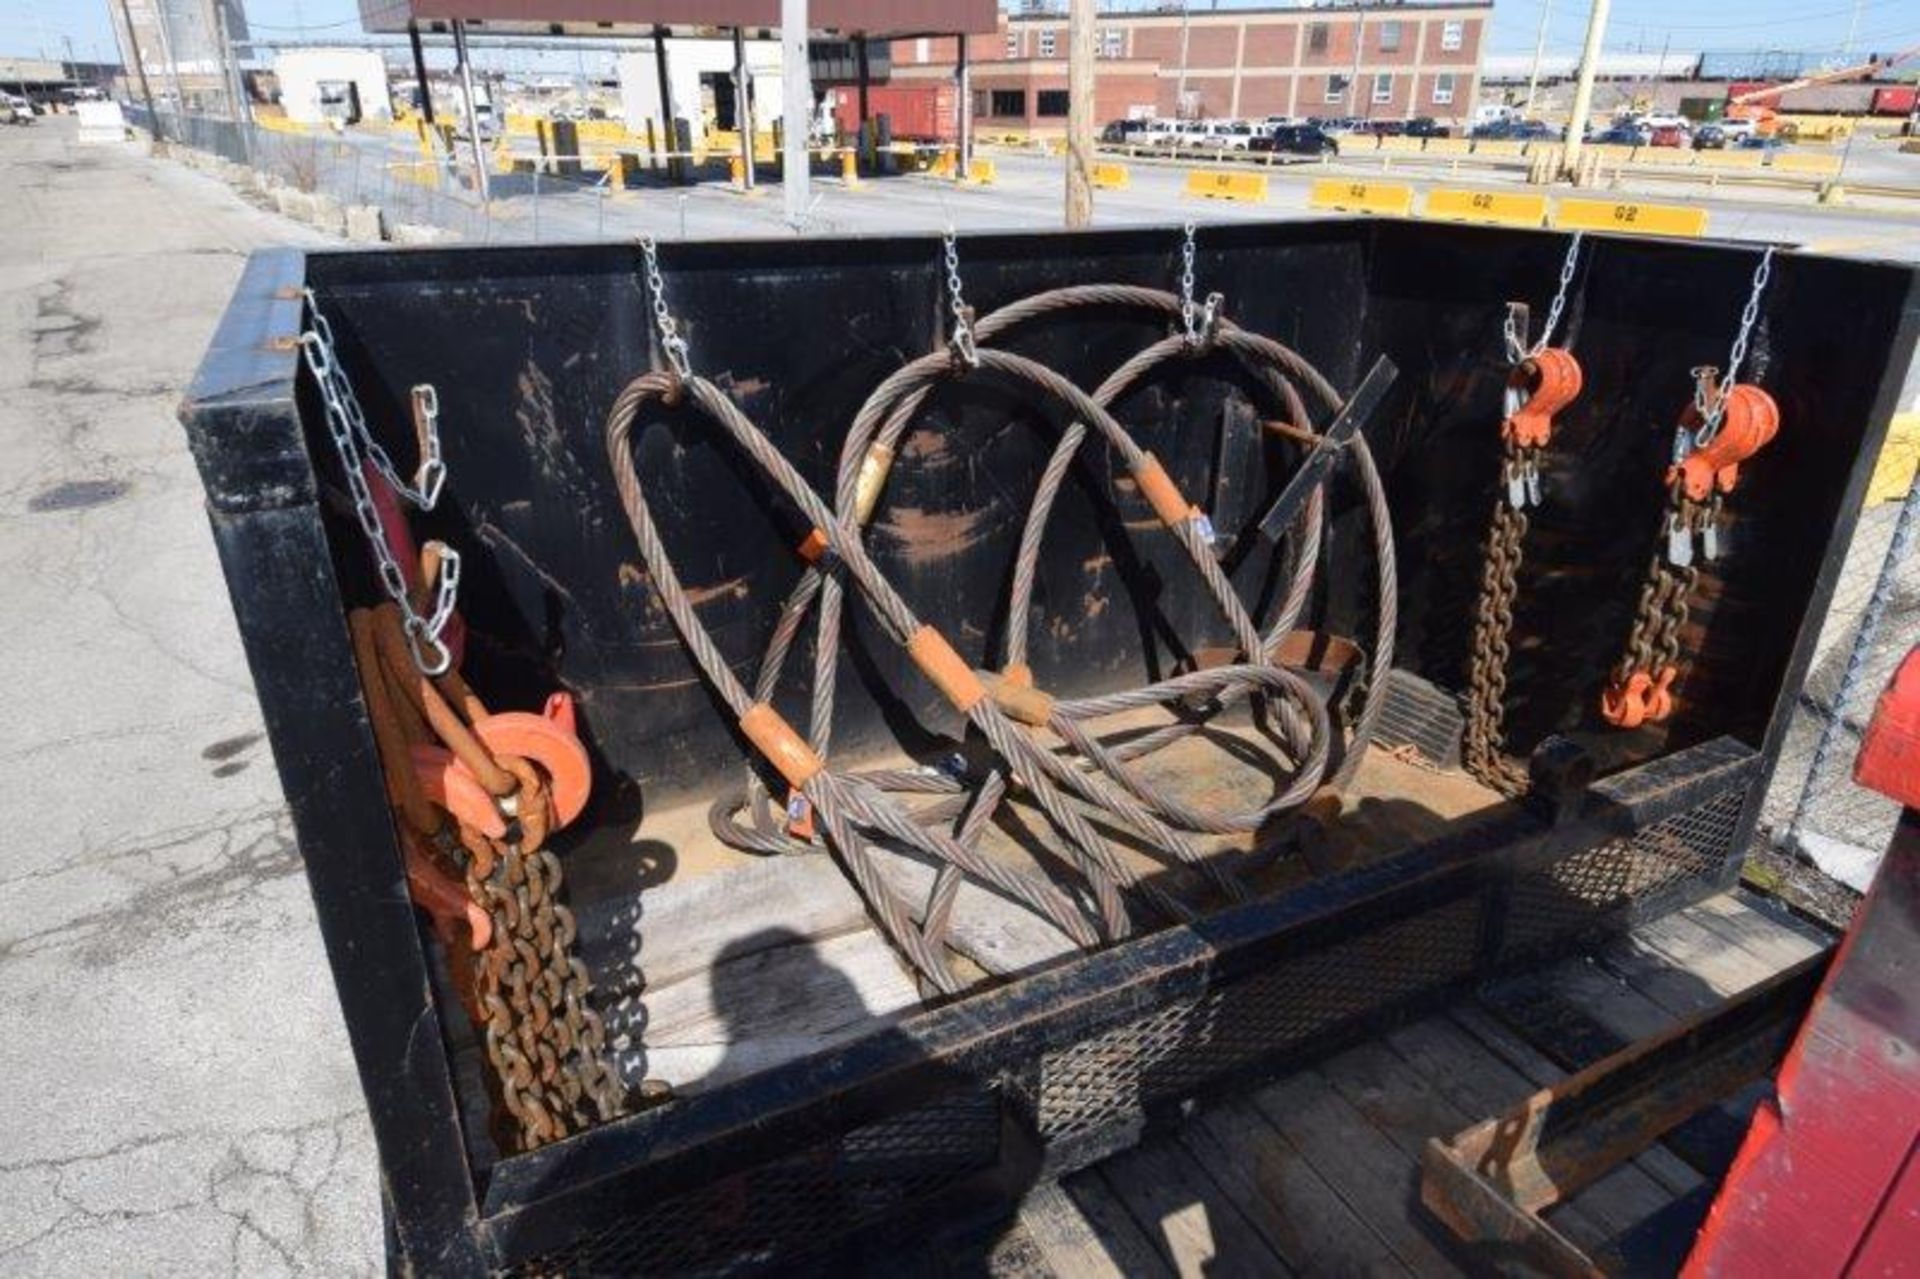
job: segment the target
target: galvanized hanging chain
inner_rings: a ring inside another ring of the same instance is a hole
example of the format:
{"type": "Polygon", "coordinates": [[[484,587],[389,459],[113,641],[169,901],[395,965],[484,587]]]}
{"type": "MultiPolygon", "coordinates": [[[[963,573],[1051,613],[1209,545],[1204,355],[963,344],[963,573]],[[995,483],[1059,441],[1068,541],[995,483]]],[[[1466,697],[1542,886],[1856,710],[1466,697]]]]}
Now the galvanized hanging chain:
{"type": "Polygon", "coordinates": [[[652,236],[643,236],[639,242],[643,255],[647,288],[651,296],[651,304],[655,323],[666,358],[676,374],[684,379],[691,374],[686,340],[679,334],[677,324],[667,305],[664,292],[664,282],[659,268],[656,242],[652,236]]]}
{"type": "Polygon", "coordinates": [[[1562,316],[1571,282],[1574,276],[1584,233],[1576,231],[1572,236],[1559,273],[1556,293],[1550,304],[1548,313],[1537,340],[1529,348],[1522,340],[1518,330],[1518,321],[1514,310],[1510,307],[1504,323],[1503,334],[1509,363],[1517,364],[1547,348],[1562,316]]]}
{"type": "Polygon", "coordinates": [[[1180,309],[1184,339],[1190,348],[1200,348],[1209,341],[1216,325],[1223,296],[1219,292],[1209,293],[1202,304],[1195,304],[1196,223],[1188,219],[1183,225],[1182,266],[1180,278],[1180,309]]]}
{"type": "Polygon", "coordinates": [[[969,368],[977,368],[980,362],[972,326],[972,314],[964,300],[957,245],[957,232],[949,225],[943,237],[943,250],[949,306],[953,320],[953,330],[950,341],[956,359],[969,368]]]}
{"type": "Polygon", "coordinates": [[[1696,386],[1695,409],[1702,423],[1692,436],[1693,447],[1701,447],[1713,441],[1724,418],[1727,400],[1738,381],[1739,373],[1748,353],[1752,333],[1758,321],[1762,296],[1769,283],[1776,246],[1767,245],[1752,276],[1749,296],[1743,308],[1736,336],[1731,347],[1724,375],[1715,380],[1711,368],[1695,370],[1696,386]]]}
{"type": "Polygon", "coordinates": [[[452,655],[441,637],[457,603],[461,566],[460,553],[443,543],[433,543],[439,558],[432,609],[425,617],[415,609],[406,571],[396,560],[364,469],[369,463],[402,499],[424,511],[435,508],[447,474],[439,443],[437,393],[430,384],[414,387],[413,396],[422,459],[412,486],[401,480],[387,452],[374,440],[351,385],[337,359],[332,330],[310,289],[305,294],[311,326],[301,334],[300,349],[322,395],[328,429],[353,503],[356,518],[373,555],[382,591],[400,610],[415,665],[426,675],[441,675],[451,667],[452,655]]]}

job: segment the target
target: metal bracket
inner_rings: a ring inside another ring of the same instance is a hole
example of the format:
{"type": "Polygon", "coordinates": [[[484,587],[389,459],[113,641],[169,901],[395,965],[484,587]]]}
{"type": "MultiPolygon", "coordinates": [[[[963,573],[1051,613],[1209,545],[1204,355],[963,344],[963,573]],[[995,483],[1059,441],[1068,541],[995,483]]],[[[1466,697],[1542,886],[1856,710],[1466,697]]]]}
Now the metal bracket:
{"type": "Polygon", "coordinates": [[[1319,485],[1341,449],[1351,440],[1361,425],[1372,418],[1398,375],[1393,362],[1383,355],[1376,360],[1359,387],[1347,400],[1333,422],[1323,434],[1284,488],[1255,523],[1253,530],[1259,539],[1268,544],[1276,544],[1291,525],[1313,490],[1319,485]]]}

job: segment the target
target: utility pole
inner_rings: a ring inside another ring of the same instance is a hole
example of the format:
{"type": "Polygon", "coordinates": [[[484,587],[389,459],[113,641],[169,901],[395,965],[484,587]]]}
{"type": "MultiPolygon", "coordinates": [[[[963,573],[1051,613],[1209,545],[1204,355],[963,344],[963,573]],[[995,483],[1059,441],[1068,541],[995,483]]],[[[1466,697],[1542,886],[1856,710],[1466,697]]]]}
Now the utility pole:
{"type": "Polygon", "coordinates": [[[1179,119],[1184,118],[1186,104],[1189,38],[1189,0],[1181,0],[1181,11],[1179,70],[1175,118],[1179,119]]]}
{"type": "Polygon", "coordinates": [[[161,40],[163,56],[167,64],[175,98],[174,110],[184,117],[187,105],[171,38],[170,21],[166,7],[167,0],[150,0],[153,10],[158,21],[157,28],[161,40]]]}
{"type": "Polygon", "coordinates": [[[1609,0],[1593,0],[1564,145],[1565,175],[1570,181],[1578,168],[1586,123],[1591,110],[1592,92],[1609,10],[1609,0]]]}
{"type": "Polygon", "coordinates": [[[956,112],[957,120],[955,182],[965,183],[970,175],[972,153],[970,79],[968,36],[963,32],[956,37],[956,112]]]}
{"type": "Polygon", "coordinates": [[[808,0],[781,0],[783,119],[782,137],[783,171],[783,212],[787,224],[798,232],[807,218],[810,201],[810,125],[812,101],[810,78],[808,0]]]}
{"type": "Polygon", "coordinates": [[[483,202],[490,200],[490,187],[481,134],[477,101],[466,34],[466,22],[461,19],[454,19],[452,27],[466,108],[466,118],[475,176],[475,189],[483,202]]]}
{"type": "Polygon", "coordinates": [[[747,191],[755,188],[754,160],[755,156],[755,125],[752,104],[752,81],[747,59],[743,29],[735,27],[732,34],[735,96],[734,122],[739,134],[740,157],[743,165],[743,186],[747,191]]]}
{"type": "Polygon", "coordinates": [[[1093,162],[1096,81],[1095,66],[1095,0],[1071,0],[1069,15],[1069,89],[1065,189],[1065,225],[1069,230],[1089,226],[1093,209],[1091,170],[1093,162]]]}
{"type": "MultiPolygon", "coordinates": [[[[1349,84],[1349,116],[1356,117],[1362,115],[1359,109],[1360,95],[1359,80],[1364,41],[1365,10],[1356,3],[1356,23],[1354,41],[1354,55],[1349,84]]],[[[1370,118],[1371,113],[1371,94],[1369,91],[1366,114],[1370,118]]]]}
{"type": "Polygon", "coordinates": [[[134,64],[141,92],[150,120],[155,141],[164,141],[160,119],[154,102],[146,72],[144,54],[140,46],[133,22],[128,0],[120,0],[121,14],[126,27],[128,39],[128,51],[134,64]]]}
{"type": "Polygon", "coordinates": [[[1542,0],[1542,9],[1525,99],[1523,105],[1523,114],[1529,116],[1537,114],[1533,109],[1552,9],[1552,0],[1542,0]]]}
{"type": "Polygon", "coordinates": [[[231,42],[226,0],[213,0],[216,36],[221,60],[222,71],[230,101],[230,118],[237,124],[247,124],[249,116],[242,77],[235,58],[235,51],[231,42]]]}

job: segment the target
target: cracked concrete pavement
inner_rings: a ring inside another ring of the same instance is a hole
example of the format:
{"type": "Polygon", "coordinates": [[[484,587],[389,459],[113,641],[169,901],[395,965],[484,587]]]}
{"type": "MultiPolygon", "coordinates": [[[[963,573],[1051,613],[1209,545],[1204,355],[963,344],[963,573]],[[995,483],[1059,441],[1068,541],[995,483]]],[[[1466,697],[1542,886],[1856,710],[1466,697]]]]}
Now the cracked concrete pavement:
{"type": "Polygon", "coordinates": [[[0,1275],[360,1274],[381,1269],[381,1228],[373,1144],[307,893],[175,407],[252,248],[321,238],[249,206],[216,181],[120,147],[79,147],[66,120],[0,132],[0,187],[11,194],[0,246],[0,572],[9,624],[0,635],[0,715],[13,727],[0,744],[11,810],[0,844],[0,1067],[16,1099],[0,1161],[0,1275]]]}

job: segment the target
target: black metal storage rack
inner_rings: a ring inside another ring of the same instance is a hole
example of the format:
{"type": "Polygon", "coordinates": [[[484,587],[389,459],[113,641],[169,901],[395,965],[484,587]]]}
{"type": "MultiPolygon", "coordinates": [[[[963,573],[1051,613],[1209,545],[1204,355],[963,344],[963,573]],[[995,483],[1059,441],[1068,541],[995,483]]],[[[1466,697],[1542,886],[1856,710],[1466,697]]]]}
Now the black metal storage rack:
{"type": "MultiPolygon", "coordinates": [[[[255,256],[183,410],[376,1130],[395,1265],[431,1273],[650,1273],[731,1268],[880,1239],[932,1206],[946,1219],[1005,1206],[1025,1184],[1099,1158],[1190,1097],[1285,1066],[1504,969],[1725,886],[1733,880],[1920,327],[1913,272],[1898,266],[1783,254],[1756,352],[1785,424],[1766,464],[1792,480],[1743,488],[1742,533],[1696,646],[1702,696],[1663,733],[1611,734],[1596,726],[1592,696],[1627,622],[1660,498],[1654,476],[1692,366],[1722,354],[1754,260],[1750,247],[1599,239],[1569,323],[1599,400],[1569,424],[1548,486],[1561,498],[1542,524],[1537,593],[1521,622],[1511,732],[1536,750],[1537,798],[1475,826],[1363,868],[1133,940],[877,1030],[843,1050],[788,1063],[482,1169],[470,1163],[427,959],[407,893],[342,617],[366,572],[315,471],[316,404],[297,366],[305,287],[316,291],[376,419],[398,413],[410,381],[439,385],[458,497],[450,534],[534,493],[553,511],[541,556],[610,583],[627,551],[597,460],[605,408],[622,382],[656,361],[632,247],[616,245],[255,256]],[[1578,786],[1579,761],[1598,763],[1602,781],[1578,786]]],[[[1457,689],[1498,440],[1498,321],[1509,298],[1539,300],[1566,247],[1555,234],[1336,219],[1205,230],[1201,278],[1225,282],[1236,321],[1295,345],[1347,388],[1377,352],[1404,372],[1374,430],[1402,544],[1400,666],[1457,689]]],[[[663,245],[662,264],[703,367],[723,371],[782,447],[829,459],[863,389],[939,336],[939,241],[905,238],[663,245]]],[[[477,631],[510,637],[490,676],[509,685],[599,689],[587,715],[598,762],[683,792],[738,755],[693,688],[680,703],[632,695],[634,661],[676,662],[607,645],[628,620],[596,598],[559,599],[532,565],[499,564],[466,604],[477,631]]],[[[963,240],[969,299],[981,309],[1061,283],[1116,280],[1165,286],[1178,234],[1164,229],[963,240]]],[[[1045,347],[1045,360],[1070,375],[1128,349],[1125,326],[1045,347]]],[[[1338,621],[1365,607],[1336,577],[1321,608],[1338,621]]],[[[747,555],[768,530],[742,519],[721,554],[747,555]]],[[[1330,553],[1337,564],[1356,536],[1336,515],[1330,553]]],[[[878,722],[872,706],[855,706],[850,741],[878,722]]],[[[1079,644],[1139,643],[1089,626],[1079,644]]]]}

